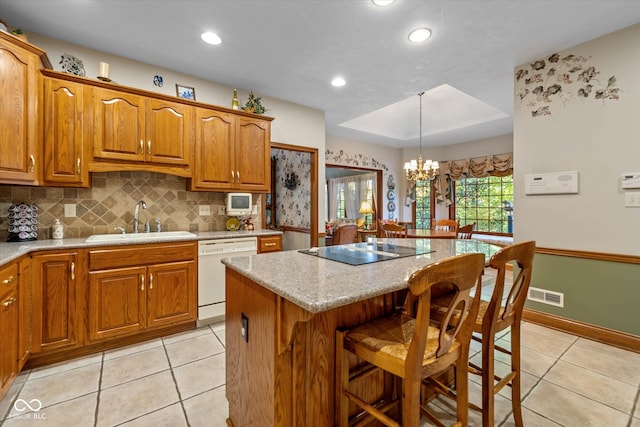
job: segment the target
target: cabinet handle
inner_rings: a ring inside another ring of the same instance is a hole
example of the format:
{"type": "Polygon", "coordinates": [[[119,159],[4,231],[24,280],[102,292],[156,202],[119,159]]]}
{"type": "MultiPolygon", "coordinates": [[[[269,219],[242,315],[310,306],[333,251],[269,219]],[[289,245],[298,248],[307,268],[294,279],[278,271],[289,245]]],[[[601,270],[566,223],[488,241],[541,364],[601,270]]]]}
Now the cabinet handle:
{"type": "Polygon", "coordinates": [[[34,155],[30,155],[29,157],[30,161],[30,165],[29,172],[34,172],[35,170],[36,163],[34,155]]]}
{"type": "Polygon", "coordinates": [[[72,262],[70,267],[71,275],[71,280],[75,280],[75,262],[72,262]]]}
{"type": "Polygon", "coordinates": [[[144,142],[141,138],[139,148],[139,154],[144,154],[144,142]]]}
{"type": "Polygon", "coordinates": [[[150,277],[149,290],[152,290],[153,288],[153,274],[150,274],[150,277]]]}
{"type": "Polygon", "coordinates": [[[14,281],[15,279],[15,277],[13,276],[9,276],[8,278],[3,280],[2,283],[4,285],[6,285],[14,281]]]}
{"type": "Polygon", "coordinates": [[[151,155],[152,153],[152,144],[150,140],[148,140],[147,144],[148,150],[148,154],[151,155]]]}
{"type": "Polygon", "coordinates": [[[81,173],[81,159],[79,158],[78,157],[76,162],[77,170],[77,174],[80,175],[81,173]]]}
{"type": "Polygon", "coordinates": [[[232,178],[232,183],[236,182],[235,181],[235,171],[232,170],[231,172],[232,178]]]}
{"type": "Polygon", "coordinates": [[[145,286],[144,284],[145,280],[144,275],[141,275],[141,291],[144,291],[145,286]]]}
{"type": "Polygon", "coordinates": [[[237,171],[237,183],[240,183],[240,173],[241,172],[237,171]]]}
{"type": "Polygon", "coordinates": [[[8,307],[15,303],[16,299],[15,297],[12,297],[10,298],[2,304],[4,307],[8,307]]]}
{"type": "Polygon", "coordinates": [[[265,243],[264,245],[265,247],[269,247],[276,246],[276,243],[265,243]]]}

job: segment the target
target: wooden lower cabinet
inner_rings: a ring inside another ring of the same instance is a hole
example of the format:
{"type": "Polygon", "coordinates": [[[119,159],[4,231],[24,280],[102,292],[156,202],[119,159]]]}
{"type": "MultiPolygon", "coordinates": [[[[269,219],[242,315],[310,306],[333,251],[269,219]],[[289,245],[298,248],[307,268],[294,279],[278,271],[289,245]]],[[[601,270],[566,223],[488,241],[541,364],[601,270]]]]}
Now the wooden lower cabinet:
{"type": "Polygon", "coordinates": [[[181,243],[174,245],[156,245],[140,249],[102,249],[89,252],[90,264],[88,302],[88,337],[91,342],[113,339],[146,331],[196,321],[197,315],[196,243],[181,243]]]}
{"type": "Polygon", "coordinates": [[[0,400],[2,400],[12,383],[18,372],[18,335],[19,307],[18,284],[18,263],[13,263],[0,269],[0,377],[0,400]]]}
{"type": "Polygon", "coordinates": [[[80,346],[79,334],[79,314],[78,304],[82,301],[78,300],[77,282],[78,252],[56,252],[32,255],[32,305],[33,309],[32,320],[32,353],[66,350],[80,346]]]}
{"type": "Polygon", "coordinates": [[[258,246],[258,253],[264,253],[282,251],[282,235],[269,235],[267,236],[258,236],[257,240],[258,246]]]}

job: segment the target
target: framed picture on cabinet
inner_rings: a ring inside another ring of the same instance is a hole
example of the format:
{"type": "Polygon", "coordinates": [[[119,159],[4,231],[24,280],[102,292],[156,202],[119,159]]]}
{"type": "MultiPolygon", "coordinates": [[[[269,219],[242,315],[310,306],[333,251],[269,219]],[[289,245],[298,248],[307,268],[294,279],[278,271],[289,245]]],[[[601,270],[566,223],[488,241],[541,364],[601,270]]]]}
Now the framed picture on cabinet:
{"type": "Polygon", "coordinates": [[[195,89],[192,87],[185,86],[180,84],[176,84],[176,87],[177,97],[196,101],[195,94],[195,89]]]}

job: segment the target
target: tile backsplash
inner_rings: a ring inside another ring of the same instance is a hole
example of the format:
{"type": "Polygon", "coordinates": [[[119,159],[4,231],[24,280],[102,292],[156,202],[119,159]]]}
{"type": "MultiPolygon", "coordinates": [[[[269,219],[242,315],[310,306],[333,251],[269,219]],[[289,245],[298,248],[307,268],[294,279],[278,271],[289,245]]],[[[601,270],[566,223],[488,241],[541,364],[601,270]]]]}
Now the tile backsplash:
{"type": "MultiPolygon", "coordinates": [[[[0,185],[0,204],[23,203],[38,205],[38,240],[51,239],[51,228],[57,217],[64,226],[64,238],[85,237],[94,234],[115,233],[114,227],[124,227],[128,233],[132,232],[132,226],[135,204],[142,199],[147,203],[147,210],[141,208],[139,213],[140,231],[144,231],[144,223],[150,220],[152,232],[156,230],[155,218],[159,218],[162,224],[162,230],[215,231],[225,230],[227,215],[218,215],[218,207],[224,207],[224,192],[196,192],[186,191],[186,179],[170,175],[147,172],[94,172],[91,177],[91,188],[83,189],[0,185]],[[76,217],[64,217],[64,204],[74,204],[76,209],[76,217]],[[199,216],[199,205],[210,205],[211,216],[199,216]]],[[[6,241],[8,236],[8,219],[4,208],[0,220],[0,241],[6,241]]],[[[259,215],[253,221],[257,229],[262,227],[259,215]]],[[[260,205],[262,195],[254,195],[254,203],[260,205]]]]}

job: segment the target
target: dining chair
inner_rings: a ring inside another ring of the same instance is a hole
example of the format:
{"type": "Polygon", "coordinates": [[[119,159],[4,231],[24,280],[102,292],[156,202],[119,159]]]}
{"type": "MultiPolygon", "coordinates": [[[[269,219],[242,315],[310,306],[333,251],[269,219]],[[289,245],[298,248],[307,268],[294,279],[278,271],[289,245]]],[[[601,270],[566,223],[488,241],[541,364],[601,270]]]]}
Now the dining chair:
{"type": "Polygon", "coordinates": [[[339,245],[353,243],[355,242],[357,234],[357,224],[342,224],[334,229],[332,237],[332,245],[339,245]]]}
{"type": "Polygon", "coordinates": [[[454,220],[447,219],[445,220],[434,220],[432,223],[432,229],[434,230],[449,231],[457,233],[459,225],[458,221],[454,220]]]}
{"type": "Polygon", "coordinates": [[[382,223],[381,227],[384,237],[389,238],[407,238],[407,229],[402,226],[398,224],[394,223],[382,223]]]}
{"type": "Polygon", "coordinates": [[[438,375],[455,365],[460,373],[456,379],[457,401],[456,417],[458,425],[466,426],[468,422],[468,379],[467,372],[469,348],[473,322],[476,317],[479,298],[471,298],[471,290],[476,284],[476,295],[480,294],[480,277],[483,270],[485,259],[483,254],[473,253],[448,258],[421,268],[408,278],[409,291],[416,299],[417,311],[399,312],[372,320],[349,329],[336,331],[336,425],[343,427],[349,424],[350,401],[356,406],[358,413],[362,412],[387,426],[419,426],[421,411],[429,420],[437,421],[437,417],[421,404],[421,388],[422,378],[438,375]],[[379,369],[391,374],[397,385],[397,395],[389,396],[376,403],[369,403],[358,396],[350,385],[379,369]],[[447,315],[439,328],[430,324],[431,289],[440,284],[448,284],[453,290],[453,296],[447,309],[447,315]],[[349,363],[353,354],[361,361],[352,372],[349,363]],[[450,325],[455,311],[460,315],[456,325],[450,325]],[[398,420],[392,419],[389,412],[393,410],[398,416],[398,420]]]}
{"type": "Polygon", "coordinates": [[[464,225],[459,227],[458,230],[457,238],[460,239],[471,239],[472,237],[473,231],[475,227],[476,222],[472,222],[474,223],[464,225]]]}
{"type": "MultiPolygon", "coordinates": [[[[469,372],[482,377],[482,408],[470,404],[470,408],[482,411],[483,427],[494,426],[494,414],[495,410],[494,395],[507,385],[511,386],[511,398],[514,421],[517,427],[523,427],[521,404],[521,326],[522,312],[530,284],[535,247],[535,241],[527,241],[505,247],[493,255],[489,262],[489,266],[497,270],[494,288],[489,302],[481,299],[478,312],[474,322],[472,339],[482,343],[482,366],[469,363],[469,372]],[[502,378],[496,375],[494,366],[495,350],[510,355],[511,363],[510,372],[502,378]],[[509,328],[510,340],[510,350],[495,344],[496,333],[509,328]],[[508,265],[513,266],[514,279],[511,286],[505,285],[506,271],[511,269],[508,265]]],[[[431,315],[436,320],[445,320],[449,314],[448,309],[450,297],[445,295],[434,300],[431,315]]],[[[443,394],[447,395],[446,389],[443,394]]]]}

